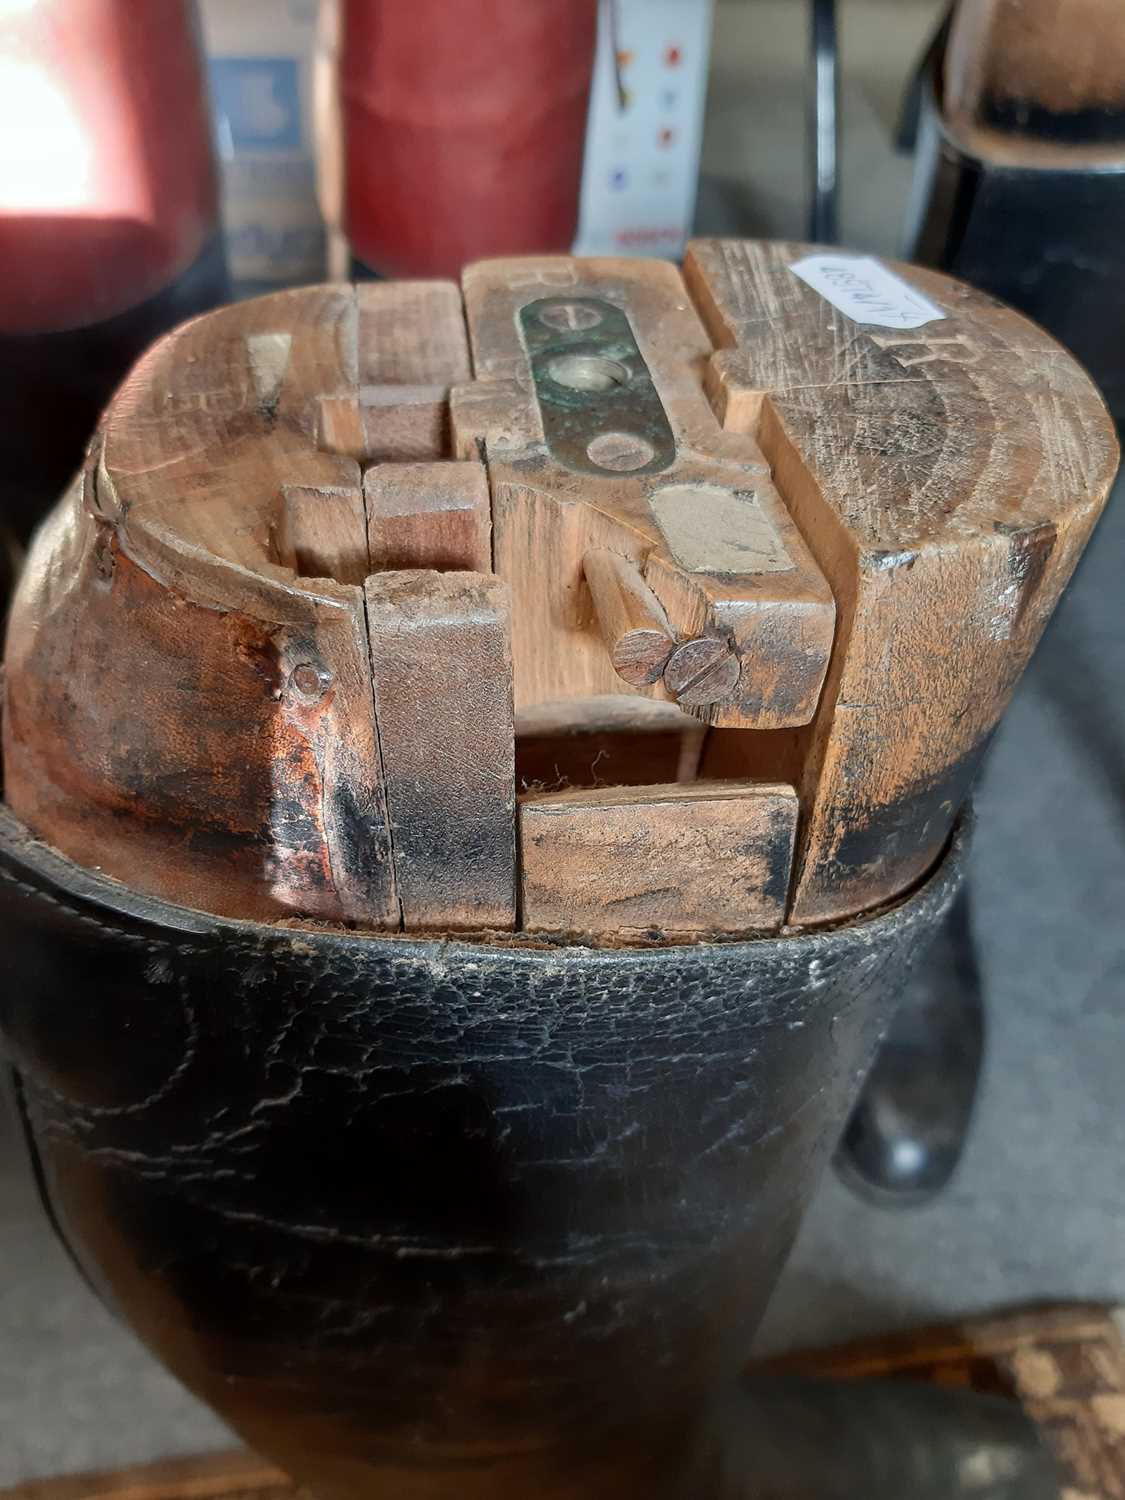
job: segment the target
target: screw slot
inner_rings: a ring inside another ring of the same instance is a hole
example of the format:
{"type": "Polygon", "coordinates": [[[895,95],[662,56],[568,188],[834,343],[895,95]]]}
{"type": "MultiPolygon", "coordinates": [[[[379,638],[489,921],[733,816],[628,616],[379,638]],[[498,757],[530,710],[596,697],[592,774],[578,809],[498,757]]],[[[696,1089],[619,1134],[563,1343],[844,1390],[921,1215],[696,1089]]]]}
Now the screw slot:
{"type": "Polygon", "coordinates": [[[715,637],[700,637],[682,643],[673,650],[664,668],[664,684],[682,705],[704,706],[727,701],[733,696],[741,677],[741,662],[733,653],[728,642],[715,637]]]}
{"type": "Polygon", "coordinates": [[[619,362],[605,357],[574,354],[556,356],[547,366],[547,374],[558,384],[572,390],[600,394],[622,387],[629,382],[630,374],[627,368],[619,362]]]}
{"type": "Polygon", "coordinates": [[[539,320],[547,326],[560,331],[583,331],[598,325],[604,320],[599,309],[581,303],[566,301],[558,301],[539,308],[539,320]]]}

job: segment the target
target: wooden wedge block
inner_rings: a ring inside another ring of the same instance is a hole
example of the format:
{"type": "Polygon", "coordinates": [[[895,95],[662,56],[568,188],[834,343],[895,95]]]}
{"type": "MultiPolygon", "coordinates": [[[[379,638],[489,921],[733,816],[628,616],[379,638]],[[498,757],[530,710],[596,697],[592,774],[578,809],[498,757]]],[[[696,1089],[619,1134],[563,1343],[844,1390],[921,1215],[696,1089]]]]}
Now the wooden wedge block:
{"type": "Polygon", "coordinates": [[[278,560],[302,577],[331,579],[350,584],[361,584],[371,570],[368,556],[367,523],[362,496],[355,489],[282,485],[282,505],[276,532],[276,553],[278,560]]]}
{"type": "Polygon", "coordinates": [[[492,575],[415,570],[373,574],[365,584],[374,696],[399,901],[405,930],[511,928],[515,922],[515,818],[514,747],[508,595],[505,586],[492,575]]]}
{"type": "Polygon", "coordinates": [[[680,933],[777,931],[784,919],[798,809],[793,788],[779,784],[740,782],[600,788],[523,797],[520,802],[521,910],[526,930],[600,933],[650,931],[680,933]]]}
{"type": "Polygon", "coordinates": [[[370,570],[434,569],[440,571],[491,572],[491,513],[488,481],[483,465],[473,460],[460,462],[373,465],[363,477],[370,570]]]}
{"type": "Polygon", "coordinates": [[[353,337],[356,378],[349,390],[323,397],[319,405],[318,441],[324,450],[367,461],[405,462],[442,459],[449,454],[448,396],[451,386],[469,379],[469,354],[459,291],[454,283],[435,281],[363,283],[354,288],[357,317],[353,337]]]}
{"type": "Polygon", "coordinates": [[[457,283],[437,280],[367,282],[355,286],[358,320],[357,370],[359,386],[384,385],[410,387],[440,386],[446,389],[470,377],[470,357],[460,293],[457,283]]]}
{"type": "Polygon", "coordinates": [[[470,362],[459,289],[454,283],[437,281],[364,283],[357,285],[359,406],[364,438],[364,456],[370,460],[395,462],[444,458],[449,452],[448,396],[451,387],[469,378],[470,362]]]}

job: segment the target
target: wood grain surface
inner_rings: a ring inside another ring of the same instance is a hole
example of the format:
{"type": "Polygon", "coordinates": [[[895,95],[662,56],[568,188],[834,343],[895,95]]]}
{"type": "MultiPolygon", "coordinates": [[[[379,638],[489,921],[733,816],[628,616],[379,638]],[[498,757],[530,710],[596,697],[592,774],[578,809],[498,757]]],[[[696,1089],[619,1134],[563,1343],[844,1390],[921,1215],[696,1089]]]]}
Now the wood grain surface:
{"type": "Polygon", "coordinates": [[[510,633],[506,590],[496,577],[472,573],[419,571],[373,573],[365,586],[375,707],[404,929],[457,930],[515,926],[514,757],[510,633]]]}
{"type": "Polygon", "coordinates": [[[901,265],[900,274],[943,309],[943,320],[909,332],[853,323],[787,269],[808,246],[697,242],[685,263],[685,276],[719,350],[710,364],[711,390],[727,428],[754,434],[836,597],[838,625],[832,662],[816,715],[795,757],[804,819],[790,919],[801,924],[844,917],[917,880],[939,855],[992,732],[1098,517],[1117,467],[1117,444],[1105,406],[1081,368],[1042,330],[986,295],[934,272],[901,265]]]}
{"type": "Polygon", "coordinates": [[[583,573],[615,672],[626,682],[636,686],[648,685],[660,679],[676,642],[670,623],[660,603],[635,566],[620,554],[601,548],[595,548],[584,554],[583,573]]]}
{"type": "Polygon", "coordinates": [[[3,737],[5,795],[17,817],[72,858],[147,892],[232,917],[345,923],[363,929],[508,930],[516,920],[516,792],[555,797],[568,819],[526,802],[523,829],[573,827],[585,852],[523,875],[525,919],[563,931],[751,931],[838,921],[901,896],[938,860],[986,745],[1103,506],[1118,458],[1113,428],[1092,382],[1047,334],[989,298],[932,271],[894,267],[942,316],[911,331],[855,321],[791,272],[805,245],[702,240],[679,270],[663,262],[536,257],[470,266],[463,281],[304,288],[229,307],[177,329],[142,358],[107,411],[81,474],[35,542],[7,634],[3,737]],[[648,900],[644,878],[619,892],[613,866],[628,845],[654,862],[689,836],[691,818],[705,859],[659,880],[679,894],[648,900]],[[762,799],[786,811],[763,833],[762,799]]]}
{"type": "Polygon", "coordinates": [[[366,511],[368,571],[407,568],[427,568],[444,571],[491,572],[491,509],[487,474],[481,462],[468,461],[407,464],[374,464],[365,471],[362,496],[366,511]]]}
{"type": "Polygon", "coordinates": [[[705,396],[699,369],[712,347],[674,267],[658,262],[545,257],[480,263],[464,273],[465,304],[474,361],[475,385],[453,394],[453,439],[458,452],[469,455],[484,447],[492,483],[495,569],[513,588],[515,699],[517,708],[553,700],[632,690],[658,697],[675,697],[662,685],[630,685],[618,675],[597,629],[582,559],[592,548],[612,551],[633,564],[656,596],[679,640],[706,634],[722,637],[754,667],[743,675],[744,692],[720,703],[684,705],[706,722],[762,728],[804,723],[811,716],[830,653],[834,614],[831,593],[769,477],[759,446],[752,437],[723,431],[705,396]],[[595,298],[625,310],[673,434],[675,458],[662,472],[635,477],[627,469],[577,473],[553,456],[546,441],[517,315],[522,305],[553,297],[561,309],[595,298]],[[706,506],[718,501],[752,516],[757,536],[768,528],[773,538],[771,559],[746,546],[740,552],[705,516],[706,506]]]}
{"type": "Polygon", "coordinates": [[[778,930],[783,920],[797,814],[797,800],[792,788],[765,783],[696,783],[689,785],[652,785],[526,794],[520,801],[521,912],[524,927],[529,931],[715,933],[778,930]]]}

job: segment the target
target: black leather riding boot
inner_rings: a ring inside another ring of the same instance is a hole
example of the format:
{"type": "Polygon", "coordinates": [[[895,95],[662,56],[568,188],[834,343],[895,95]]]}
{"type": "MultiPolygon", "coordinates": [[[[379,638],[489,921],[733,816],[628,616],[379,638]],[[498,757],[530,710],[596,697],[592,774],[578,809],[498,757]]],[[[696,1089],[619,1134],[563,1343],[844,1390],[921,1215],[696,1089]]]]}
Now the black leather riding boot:
{"type": "Polygon", "coordinates": [[[961,837],[923,887],[890,912],[820,933],[652,950],[557,949],[351,935],[229,921],[139,895],[44,848],[5,812],[0,817],[0,930],[9,976],[0,1000],[0,1027],[18,1078],[27,1135],[55,1224],[90,1280],[176,1374],[248,1439],[325,1495],[348,1493],[362,1474],[377,1493],[430,1497],[695,1495],[686,1476],[717,1401],[733,1388],[775,1280],[911,959],[946,911],[961,874],[961,837]]]}

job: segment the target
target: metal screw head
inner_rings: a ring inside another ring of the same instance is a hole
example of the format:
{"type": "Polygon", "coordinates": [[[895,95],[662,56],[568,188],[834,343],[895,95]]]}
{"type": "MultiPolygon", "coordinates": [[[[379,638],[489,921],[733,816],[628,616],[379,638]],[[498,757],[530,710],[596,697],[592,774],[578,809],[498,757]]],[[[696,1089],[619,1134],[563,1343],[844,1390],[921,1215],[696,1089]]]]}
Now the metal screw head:
{"type": "Polygon", "coordinates": [[[654,448],[645,438],[632,434],[614,431],[599,434],[591,440],[587,447],[587,457],[601,468],[616,472],[626,472],[643,467],[654,459],[654,448]]]}
{"type": "Polygon", "coordinates": [[[741,673],[741,664],[726,641],[715,637],[701,637],[678,645],[670,656],[663,672],[664,684],[680,703],[690,706],[704,706],[728,700],[737,688],[741,673]]]}
{"type": "Polygon", "coordinates": [[[304,662],[295,666],[291,674],[290,681],[295,693],[308,700],[316,700],[322,697],[330,679],[315,664],[304,662]]]}
{"type": "Polygon", "coordinates": [[[597,308],[581,303],[564,300],[560,300],[540,307],[538,313],[540,321],[551,328],[562,331],[581,331],[595,327],[602,322],[602,314],[597,308]]]}

